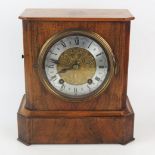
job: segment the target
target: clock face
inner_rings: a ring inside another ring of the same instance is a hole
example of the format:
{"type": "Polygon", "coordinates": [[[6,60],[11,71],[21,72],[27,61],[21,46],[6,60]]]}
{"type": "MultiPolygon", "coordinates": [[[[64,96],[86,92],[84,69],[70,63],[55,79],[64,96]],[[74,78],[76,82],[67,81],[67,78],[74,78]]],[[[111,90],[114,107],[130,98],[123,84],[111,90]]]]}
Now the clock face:
{"type": "Polygon", "coordinates": [[[65,34],[61,35],[56,39],[52,38],[46,42],[42,49],[41,56],[40,54],[41,60],[40,58],[41,66],[42,70],[41,75],[43,75],[43,80],[44,84],[48,87],[50,91],[65,99],[68,99],[74,101],[82,101],[80,100],[91,98],[92,95],[97,95],[103,88],[107,86],[110,80],[112,67],[110,58],[112,53],[108,52],[109,48],[104,47],[108,45],[103,46],[99,40],[93,36],[90,36],[88,32],[86,34],[82,31],[77,32],[73,31],[66,35],[65,34]]]}

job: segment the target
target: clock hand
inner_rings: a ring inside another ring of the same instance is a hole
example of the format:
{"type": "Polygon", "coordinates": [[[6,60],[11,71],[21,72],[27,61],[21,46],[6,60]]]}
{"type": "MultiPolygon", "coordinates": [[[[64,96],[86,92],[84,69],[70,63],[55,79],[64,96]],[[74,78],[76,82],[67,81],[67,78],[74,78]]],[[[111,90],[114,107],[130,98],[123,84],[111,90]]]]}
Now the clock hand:
{"type": "Polygon", "coordinates": [[[61,70],[56,73],[57,74],[61,73],[65,73],[67,71],[73,69],[72,65],[71,67],[61,69],[61,70]]]}

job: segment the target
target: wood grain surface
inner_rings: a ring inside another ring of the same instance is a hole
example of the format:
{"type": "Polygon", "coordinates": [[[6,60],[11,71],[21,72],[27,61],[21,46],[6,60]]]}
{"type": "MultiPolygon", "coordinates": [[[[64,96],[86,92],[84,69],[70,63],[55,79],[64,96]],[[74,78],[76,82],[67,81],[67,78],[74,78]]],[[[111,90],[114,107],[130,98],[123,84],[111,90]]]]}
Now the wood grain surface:
{"type": "Polygon", "coordinates": [[[30,109],[41,110],[119,110],[124,108],[126,96],[127,82],[128,63],[129,47],[130,22],[51,22],[27,21],[23,21],[24,35],[23,33],[24,39],[24,50],[25,72],[25,79],[26,87],[27,103],[26,107],[30,109]],[[109,86],[100,96],[93,100],[87,102],[87,101],[76,104],[71,102],[66,102],[60,99],[49,92],[43,85],[39,77],[37,68],[38,56],[41,48],[47,39],[48,39],[53,35],[57,33],[69,29],[77,29],[91,31],[98,33],[102,37],[108,42],[111,47],[117,62],[118,69],[118,73],[113,77],[109,86]]]}
{"type": "MultiPolygon", "coordinates": [[[[33,144],[89,144],[110,143],[114,143],[125,144],[133,140],[134,140],[133,135],[133,131],[134,113],[127,98],[126,106],[127,104],[125,111],[121,111],[123,115],[115,116],[114,112],[105,113],[103,112],[104,115],[89,115],[92,112],[88,111],[83,112],[88,114],[83,116],[83,113],[75,112],[74,116],[71,112],[63,112],[60,116],[60,112],[54,113],[51,112],[50,116],[46,117],[47,111],[38,112],[37,116],[35,111],[31,111],[29,114],[24,112],[23,108],[26,106],[20,106],[18,113],[18,140],[28,145],[33,144]]],[[[21,105],[25,105],[25,97],[24,97],[22,101],[21,105]]],[[[24,110],[29,111],[27,109],[26,109],[24,110]]]]}
{"type": "Polygon", "coordinates": [[[20,19],[27,20],[31,20],[48,21],[129,21],[134,19],[133,15],[126,9],[26,9],[19,17],[20,19]]]}
{"type": "Polygon", "coordinates": [[[25,79],[25,95],[21,103],[18,113],[18,139],[27,144],[82,144],[105,143],[117,143],[124,144],[133,140],[134,114],[127,97],[127,85],[128,67],[129,51],[130,29],[130,20],[135,19],[128,10],[88,10],[84,9],[80,10],[64,9],[28,9],[19,17],[23,22],[23,33],[24,55],[25,79]],[[117,65],[117,74],[114,75],[108,87],[100,96],[89,101],[84,101],[77,103],[67,102],[62,100],[51,93],[46,89],[39,78],[38,69],[38,56],[41,48],[46,41],[48,39],[55,34],[71,29],[92,31],[98,34],[106,40],[112,49],[117,65]]]}

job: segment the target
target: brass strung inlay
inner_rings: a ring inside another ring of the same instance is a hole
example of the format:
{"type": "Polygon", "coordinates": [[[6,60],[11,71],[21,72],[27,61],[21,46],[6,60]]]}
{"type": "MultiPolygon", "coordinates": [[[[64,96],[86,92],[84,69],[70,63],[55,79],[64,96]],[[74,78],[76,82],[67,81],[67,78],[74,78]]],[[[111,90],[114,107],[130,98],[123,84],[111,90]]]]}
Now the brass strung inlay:
{"type": "Polygon", "coordinates": [[[72,48],[68,49],[67,50],[63,52],[61,56],[59,57],[57,67],[58,73],[62,79],[66,82],[70,84],[77,85],[79,85],[87,83],[88,79],[92,79],[96,71],[96,63],[95,59],[92,54],[85,49],[77,47],[72,48]]]}

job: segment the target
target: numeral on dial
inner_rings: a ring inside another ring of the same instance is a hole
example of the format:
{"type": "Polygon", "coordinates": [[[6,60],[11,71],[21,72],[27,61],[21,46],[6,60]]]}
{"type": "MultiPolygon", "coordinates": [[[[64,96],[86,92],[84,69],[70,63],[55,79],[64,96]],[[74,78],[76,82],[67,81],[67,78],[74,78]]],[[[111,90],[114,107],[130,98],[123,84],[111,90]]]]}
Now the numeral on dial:
{"type": "Polygon", "coordinates": [[[55,51],[51,48],[49,51],[52,55],[56,55],[58,54],[53,52],[55,51]]]}
{"type": "Polygon", "coordinates": [[[74,93],[77,94],[77,88],[74,88],[74,93]]]}
{"type": "Polygon", "coordinates": [[[50,62],[57,64],[58,62],[58,60],[53,59],[49,59],[50,62]]]}
{"type": "Polygon", "coordinates": [[[100,78],[96,76],[95,79],[96,81],[100,81],[100,78]]]}
{"type": "Polygon", "coordinates": [[[93,42],[92,40],[91,42],[88,46],[88,49],[90,47],[93,42]]]}
{"type": "Polygon", "coordinates": [[[104,68],[104,66],[99,66],[99,68],[104,68]]]}
{"type": "Polygon", "coordinates": [[[57,76],[55,75],[51,77],[51,80],[55,81],[57,78],[57,76]]]}
{"type": "Polygon", "coordinates": [[[61,40],[61,45],[64,47],[66,47],[66,43],[62,41],[61,40]]]}
{"type": "Polygon", "coordinates": [[[50,68],[54,68],[54,64],[47,64],[46,67],[50,68]]]}
{"type": "Polygon", "coordinates": [[[65,89],[65,85],[63,84],[61,87],[61,91],[65,89]]]}
{"type": "Polygon", "coordinates": [[[75,44],[78,45],[79,45],[79,38],[77,36],[75,39],[75,44]]]}
{"type": "Polygon", "coordinates": [[[90,92],[91,89],[89,85],[87,85],[87,86],[90,92]]]}
{"type": "Polygon", "coordinates": [[[96,57],[101,55],[103,53],[100,53],[96,55],[96,57]]]}

